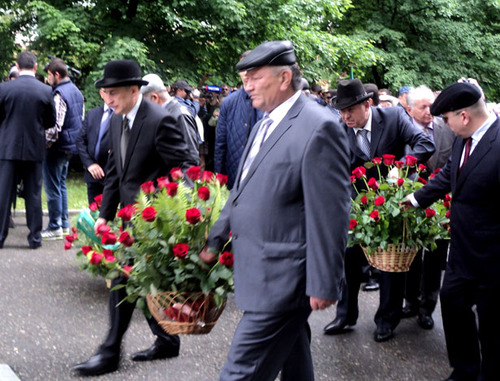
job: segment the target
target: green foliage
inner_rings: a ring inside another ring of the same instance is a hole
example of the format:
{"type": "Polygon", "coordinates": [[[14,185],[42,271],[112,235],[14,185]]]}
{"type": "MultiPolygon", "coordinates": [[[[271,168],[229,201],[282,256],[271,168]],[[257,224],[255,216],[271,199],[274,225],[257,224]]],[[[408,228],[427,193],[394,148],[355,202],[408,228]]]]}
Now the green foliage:
{"type": "Polygon", "coordinates": [[[374,253],[379,247],[386,250],[389,244],[401,244],[408,246],[417,246],[432,250],[436,247],[435,240],[447,238],[448,234],[447,228],[449,221],[445,212],[450,206],[450,198],[442,204],[435,204],[432,208],[422,209],[407,209],[404,205],[407,195],[412,193],[421,188],[426,181],[420,177],[420,173],[426,170],[424,165],[416,166],[416,160],[408,155],[406,164],[400,161],[394,161],[394,155],[384,155],[384,159],[374,158],[372,163],[366,163],[365,168],[373,167],[373,162],[377,167],[380,179],[376,182],[374,178],[366,179],[364,167],[354,169],[352,180],[361,179],[365,189],[358,192],[356,198],[352,201],[349,242],[349,246],[359,244],[366,248],[367,253],[374,253]],[[386,178],[380,177],[380,165],[388,166],[389,174],[386,178]],[[414,175],[416,180],[409,180],[409,174],[414,175]]]}

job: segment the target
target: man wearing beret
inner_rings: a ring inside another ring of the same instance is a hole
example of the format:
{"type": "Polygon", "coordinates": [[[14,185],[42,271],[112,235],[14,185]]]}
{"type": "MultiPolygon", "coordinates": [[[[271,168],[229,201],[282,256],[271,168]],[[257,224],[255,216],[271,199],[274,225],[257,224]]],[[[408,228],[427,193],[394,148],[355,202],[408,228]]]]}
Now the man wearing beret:
{"type": "Polygon", "coordinates": [[[450,227],[451,236],[449,256],[440,295],[443,324],[449,359],[453,371],[448,380],[498,380],[500,373],[500,313],[498,307],[500,291],[500,217],[500,122],[494,114],[489,114],[480,92],[475,86],[468,83],[456,83],[443,90],[431,107],[431,113],[436,116],[441,115],[456,136],[451,155],[446,165],[426,186],[409,196],[408,205],[427,207],[451,191],[453,199],[451,206],[450,227]]]}
{"type": "MultiPolygon", "coordinates": [[[[359,79],[339,81],[337,91],[337,97],[333,105],[339,109],[349,140],[351,171],[376,157],[381,157],[385,154],[393,155],[398,159],[404,159],[406,147],[410,147],[409,155],[416,157],[419,162],[425,162],[434,153],[435,147],[428,135],[416,128],[401,108],[397,107],[388,107],[384,108],[370,107],[369,98],[373,96],[372,92],[367,93],[362,83],[359,79]]],[[[347,332],[357,321],[359,313],[358,304],[358,297],[362,276],[362,268],[368,264],[360,245],[356,245],[347,249],[345,267],[347,286],[343,291],[342,298],[338,304],[336,318],[324,328],[325,334],[335,335],[347,332]]],[[[393,331],[400,322],[405,278],[405,273],[380,272],[380,303],[375,316],[376,330],[374,334],[374,341],[379,342],[390,340],[394,335],[393,331]]],[[[378,172],[375,166],[366,171],[367,178],[378,178],[378,172]]],[[[366,186],[364,182],[360,180],[356,184],[357,189],[362,189],[366,186]]],[[[387,174],[386,168],[381,168],[383,176],[387,174]]],[[[352,189],[353,199],[357,193],[352,189]]]]}
{"type": "MultiPolygon", "coordinates": [[[[94,84],[105,92],[109,105],[115,112],[110,121],[109,129],[110,151],[107,166],[107,172],[99,216],[95,224],[96,234],[102,225],[115,218],[118,205],[124,206],[133,204],[142,184],[168,175],[170,170],[175,167],[185,168],[199,163],[190,161],[188,148],[182,126],[177,125],[177,119],[158,106],[143,98],[139,88],[149,83],[141,78],[140,68],[136,62],[128,60],[109,61],[105,66],[103,78],[94,84]]],[[[121,342],[131,320],[135,305],[124,300],[127,295],[124,287],[110,292],[109,306],[110,310],[110,327],[106,338],[95,355],[86,362],[77,365],[72,369],[79,375],[92,376],[116,371],[119,363],[121,342]]],[[[156,342],[149,349],[132,355],[132,361],[142,361],[160,359],[177,356],[179,352],[180,341],[178,336],[167,335],[152,317],[147,320],[152,331],[157,337],[156,342]]],[[[112,281],[111,289],[120,284],[126,284],[126,277],[122,276],[112,281]]]]}
{"type": "Polygon", "coordinates": [[[214,261],[214,255],[232,231],[232,241],[235,257],[234,271],[236,304],[244,311],[235,333],[226,363],[221,372],[220,380],[247,380],[274,381],[281,369],[281,380],[314,380],[314,374],[309,344],[310,332],[307,320],[312,310],[324,309],[338,301],[343,283],[343,257],[347,238],[350,194],[348,144],[345,132],[327,109],[309,101],[301,92],[301,78],[292,43],[288,41],[271,41],[260,45],[235,65],[238,71],[246,71],[246,88],[255,107],[265,112],[264,117],[253,129],[241,159],[235,184],[220,217],[208,237],[207,245],[199,256],[206,262],[214,261]]]}

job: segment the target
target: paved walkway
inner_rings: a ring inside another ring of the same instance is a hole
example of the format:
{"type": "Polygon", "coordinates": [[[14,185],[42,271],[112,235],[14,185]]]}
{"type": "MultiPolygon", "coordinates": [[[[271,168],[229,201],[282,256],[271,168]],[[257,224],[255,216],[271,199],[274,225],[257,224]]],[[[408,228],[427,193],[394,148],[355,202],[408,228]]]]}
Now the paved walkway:
{"type": "MultiPolygon", "coordinates": [[[[42,249],[28,250],[26,238],[28,232],[22,215],[15,216],[16,228],[11,230],[0,255],[0,381],[16,380],[8,368],[22,381],[77,380],[70,373],[71,365],[85,360],[93,353],[105,335],[108,323],[107,306],[107,291],[104,280],[91,278],[79,270],[74,250],[63,251],[63,241],[44,242],[42,249]]],[[[312,313],[310,320],[312,331],[312,350],[315,367],[316,380],[329,381],[339,380],[358,381],[417,380],[417,381],[446,379],[450,372],[446,354],[440,311],[435,312],[436,327],[429,331],[421,330],[414,319],[403,320],[397,329],[395,339],[385,343],[375,343],[372,338],[375,327],[373,320],[378,301],[378,292],[360,292],[360,318],[355,330],[342,336],[324,336],[321,329],[334,317],[335,309],[312,313]]],[[[134,363],[128,358],[133,352],[146,348],[153,342],[153,337],[145,320],[137,310],[123,344],[123,354],[119,371],[94,379],[101,380],[173,380],[194,381],[217,380],[218,373],[224,362],[240,312],[235,308],[234,301],[231,297],[227,307],[211,334],[196,336],[181,336],[181,355],[174,359],[144,363],[134,363]]]]}

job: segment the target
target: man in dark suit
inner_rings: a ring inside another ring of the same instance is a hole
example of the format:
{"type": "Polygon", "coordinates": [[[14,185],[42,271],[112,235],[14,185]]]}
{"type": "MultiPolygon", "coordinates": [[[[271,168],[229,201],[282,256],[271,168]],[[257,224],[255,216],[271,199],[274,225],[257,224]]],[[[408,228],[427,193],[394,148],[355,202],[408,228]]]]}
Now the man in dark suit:
{"type": "MultiPolygon", "coordinates": [[[[431,140],[425,133],[418,130],[400,108],[382,108],[370,107],[369,99],[372,95],[364,90],[363,85],[359,79],[339,81],[335,105],[340,111],[349,140],[351,164],[351,171],[376,157],[381,157],[385,154],[392,154],[398,159],[405,155],[405,145],[411,146],[410,154],[422,162],[426,161],[434,151],[434,146],[431,140]]],[[[325,327],[325,334],[337,334],[346,332],[352,326],[356,324],[359,313],[358,304],[358,297],[360,285],[362,278],[362,268],[368,264],[360,245],[357,245],[347,249],[345,267],[347,285],[337,306],[337,317],[325,327]]],[[[393,330],[399,324],[403,297],[405,273],[392,273],[381,271],[380,278],[380,302],[375,318],[377,328],[374,334],[375,341],[380,342],[390,340],[393,336],[393,330]]],[[[367,170],[367,178],[373,177],[378,178],[378,170],[374,167],[367,170]]],[[[358,189],[362,189],[364,185],[361,181],[355,185],[358,189]]],[[[383,177],[388,174],[382,170],[383,177]]],[[[353,198],[355,192],[353,188],[353,198]]]]}
{"type": "Polygon", "coordinates": [[[105,104],[89,110],[82,124],[82,128],[77,138],[76,143],[80,158],[84,168],[84,180],[87,185],[87,192],[89,205],[93,202],[95,197],[103,193],[105,177],[105,173],[110,146],[109,141],[109,125],[111,117],[114,111],[108,105],[106,101],[106,95],[102,89],[99,92],[105,104]]]}
{"type": "MultiPolygon", "coordinates": [[[[186,168],[196,164],[189,161],[188,149],[182,129],[176,124],[176,120],[163,109],[144,99],[139,90],[140,86],[148,84],[141,79],[139,66],[136,62],[127,60],[117,60],[106,63],[103,78],[96,82],[96,87],[104,89],[110,107],[116,110],[110,121],[110,150],[105,184],[99,217],[95,225],[96,234],[101,226],[114,218],[119,204],[125,206],[134,203],[141,184],[168,175],[170,170],[174,167],[186,168]]],[[[81,375],[98,375],[114,371],[118,368],[122,338],[128,327],[136,304],[122,301],[127,295],[124,287],[110,292],[110,317],[111,325],[107,336],[95,355],[86,362],[75,366],[73,370],[81,375]]],[[[179,352],[180,341],[178,336],[167,335],[152,317],[147,321],[157,338],[153,346],[146,350],[132,355],[132,361],[142,361],[160,359],[177,356],[179,352]]],[[[126,284],[126,277],[122,276],[112,281],[112,288],[119,284],[126,284]]]]}
{"type": "Polygon", "coordinates": [[[257,47],[236,65],[237,71],[246,71],[247,89],[255,107],[265,112],[264,120],[256,125],[250,136],[239,166],[237,179],[219,219],[209,235],[206,248],[199,254],[204,261],[210,262],[232,230],[232,243],[235,255],[234,273],[236,303],[244,312],[235,333],[226,363],[221,373],[220,380],[274,380],[281,369],[282,380],[312,380],[314,375],[309,344],[309,327],[306,321],[312,310],[323,309],[333,304],[338,299],[343,282],[343,256],[347,238],[350,188],[349,181],[349,165],[346,134],[327,109],[316,104],[301,94],[301,77],[291,41],[273,41],[264,43],[257,47]]]}
{"type": "MultiPolygon", "coordinates": [[[[417,316],[417,323],[424,329],[432,329],[434,325],[432,315],[437,304],[441,282],[441,277],[448,250],[449,240],[438,240],[436,249],[431,252],[420,250],[413,262],[407,275],[405,287],[405,305],[402,311],[402,318],[417,316]]],[[[429,110],[435,99],[432,90],[425,85],[410,90],[407,96],[408,111],[415,126],[430,136],[437,150],[426,163],[427,169],[427,179],[429,174],[445,165],[451,153],[452,146],[456,136],[440,117],[434,117],[429,110]]]]}
{"type": "Polygon", "coordinates": [[[27,225],[30,232],[27,238],[30,248],[35,249],[41,246],[42,212],[41,198],[42,176],[42,163],[45,151],[45,130],[54,126],[56,118],[55,109],[51,88],[43,84],[35,78],[37,63],[36,56],[32,53],[27,51],[19,54],[17,60],[17,64],[20,74],[16,80],[0,83],[0,141],[2,146],[0,153],[0,246],[1,249],[8,234],[11,205],[15,197],[17,181],[22,179],[24,186],[27,225]]]}
{"type": "Polygon", "coordinates": [[[451,156],[444,168],[424,187],[409,197],[408,203],[425,208],[451,191],[453,197],[450,220],[451,236],[449,257],[440,294],[442,317],[449,360],[453,371],[448,380],[497,380],[500,373],[500,313],[498,307],[500,291],[500,243],[499,239],[500,225],[500,200],[498,196],[500,187],[500,122],[495,115],[489,113],[478,89],[469,83],[456,83],[443,90],[431,107],[432,115],[441,115],[457,137],[453,145],[451,156]]]}

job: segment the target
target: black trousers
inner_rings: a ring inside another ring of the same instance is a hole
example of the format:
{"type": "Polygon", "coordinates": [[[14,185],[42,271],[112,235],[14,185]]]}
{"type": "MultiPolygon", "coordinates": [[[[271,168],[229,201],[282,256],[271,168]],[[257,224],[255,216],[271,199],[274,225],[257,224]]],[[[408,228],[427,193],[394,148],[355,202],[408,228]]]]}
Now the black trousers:
{"type": "Polygon", "coordinates": [[[97,196],[102,194],[103,192],[104,187],[104,183],[98,182],[88,182],[87,185],[87,189],[88,201],[89,205],[94,202],[94,198],[97,196]]]}
{"type": "Polygon", "coordinates": [[[1,248],[8,234],[11,205],[14,199],[18,181],[22,180],[24,185],[24,195],[26,210],[26,220],[27,226],[30,232],[27,238],[30,246],[33,247],[39,246],[41,242],[42,218],[41,192],[42,186],[42,162],[9,160],[0,160],[0,246],[1,248]]]}
{"type": "MultiPolygon", "coordinates": [[[[122,302],[127,295],[125,287],[110,292],[109,304],[110,318],[110,326],[107,337],[100,347],[98,352],[104,356],[110,358],[119,356],[123,336],[128,328],[135,308],[135,303],[122,302]]],[[[180,348],[180,339],[178,335],[170,335],[164,332],[153,317],[147,319],[151,330],[157,337],[156,344],[175,350],[180,348]]],[[[127,278],[121,275],[119,278],[112,280],[111,289],[117,285],[122,284],[126,284],[127,278]]]]}

